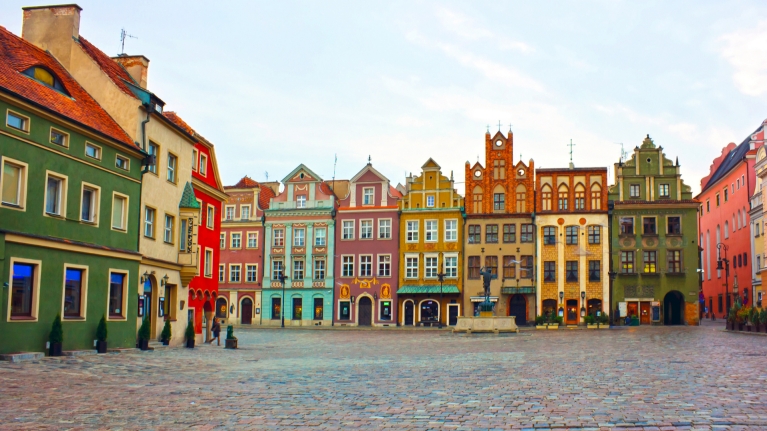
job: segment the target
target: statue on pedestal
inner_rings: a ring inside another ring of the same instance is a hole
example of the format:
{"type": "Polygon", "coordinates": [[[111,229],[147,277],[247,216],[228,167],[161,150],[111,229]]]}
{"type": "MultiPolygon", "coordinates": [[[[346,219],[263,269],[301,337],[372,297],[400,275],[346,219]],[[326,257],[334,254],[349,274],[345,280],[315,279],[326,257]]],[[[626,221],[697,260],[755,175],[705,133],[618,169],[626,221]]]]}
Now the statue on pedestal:
{"type": "Polygon", "coordinates": [[[486,267],[482,267],[479,272],[482,277],[485,299],[480,305],[480,317],[493,317],[493,306],[490,300],[490,283],[492,279],[497,279],[497,275],[493,273],[490,269],[486,267]]]}

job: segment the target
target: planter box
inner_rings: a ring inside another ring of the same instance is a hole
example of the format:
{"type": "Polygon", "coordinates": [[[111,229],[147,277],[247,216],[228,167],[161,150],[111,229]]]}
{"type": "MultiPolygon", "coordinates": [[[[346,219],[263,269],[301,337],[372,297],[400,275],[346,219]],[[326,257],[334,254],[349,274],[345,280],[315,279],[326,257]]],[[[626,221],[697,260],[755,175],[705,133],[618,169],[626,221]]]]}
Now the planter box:
{"type": "Polygon", "coordinates": [[[739,331],[743,331],[744,329],[744,324],[742,323],[737,323],[737,330],[739,331]]]}
{"type": "Polygon", "coordinates": [[[107,353],[107,341],[97,341],[97,353],[102,354],[103,354],[107,353]]]}
{"type": "Polygon", "coordinates": [[[587,324],[587,329],[598,329],[597,324],[587,324]]]}
{"type": "Polygon", "coordinates": [[[549,324],[547,328],[547,329],[552,330],[558,330],[559,326],[558,324],[549,324]]]}
{"type": "Polygon", "coordinates": [[[193,338],[186,341],[186,348],[194,348],[195,346],[195,339],[193,338]]]}
{"type": "Polygon", "coordinates": [[[727,330],[731,330],[735,329],[732,327],[734,326],[733,323],[732,323],[728,321],[727,323],[726,321],[726,328],[727,330]]]}
{"type": "Polygon", "coordinates": [[[49,352],[49,356],[62,356],[62,343],[50,343],[49,352]]]}
{"type": "Polygon", "coordinates": [[[230,339],[226,339],[225,342],[225,348],[228,349],[237,349],[238,345],[237,346],[238,341],[237,338],[234,338],[230,339]]]}
{"type": "Polygon", "coordinates": [[[543,324],[545,325],[536,325],[536,329],[540,329],[544,330],[547,329],[547,325],[543,324]]]}
{"type": "Polygon", "coordinates": [[[162,343],[164,346],[168,346],[169,345],[169,341],[171,340],[163,340],[162,343]]]}
{"type": "Polygon", "coordinates": [[[148,342],[150,342],[147,340],[139,340],[138,342],[138,346],[140,350],[144,351],[149,350],[148,342]]]}

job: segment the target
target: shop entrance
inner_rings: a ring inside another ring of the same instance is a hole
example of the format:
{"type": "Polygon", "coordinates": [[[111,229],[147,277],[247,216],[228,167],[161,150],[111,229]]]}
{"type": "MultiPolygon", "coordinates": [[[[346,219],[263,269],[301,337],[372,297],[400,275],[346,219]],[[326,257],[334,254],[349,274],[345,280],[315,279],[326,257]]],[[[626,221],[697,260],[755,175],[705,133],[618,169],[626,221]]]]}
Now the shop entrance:
{"type": "Polygon", "coordinates": [[[578,300],[573,299],[569,299],[566,303],[566,325],[578,325],[578,300]]]}
{"type": "Polygon", "coordinates": [[[414,305],[413,301],[406,301],[404,304],[404,319],[403,324],[412,326],[414,323],[414,305]]]}
{"type": "Polygon", "coordinates": [[[250,298],[246,298],[242,300],[241,311],[241,324],[248,325],[252,324],[253,307],[253,303],[250,298]]]}
{"type": "Polygon", "coordinates": [[[684,302],[682,294],[677,291],[670,291],[664,298],[664,325],[683,325],[683,310],[684,302]]]}
{"type": "Polygon", "coordinates": [[[526,301],[523,295],[518,294],[514,294],[509,301],[509,316],[515,316],[515,321],[517,325],[527,325],[526,318],[526,301]]]}
{"type": "Polygon", "coordinates": [[[359,299],[358,312],[358,326],[372,326],[372,303],[369,297],[364,296],[359,299]]]}

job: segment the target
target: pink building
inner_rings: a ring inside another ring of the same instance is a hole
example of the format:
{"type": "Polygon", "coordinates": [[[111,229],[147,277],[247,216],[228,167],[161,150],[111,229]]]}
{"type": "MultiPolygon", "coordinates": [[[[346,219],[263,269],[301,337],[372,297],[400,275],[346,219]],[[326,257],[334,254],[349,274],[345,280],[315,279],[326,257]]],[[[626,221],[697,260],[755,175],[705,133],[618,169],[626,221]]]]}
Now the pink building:
{"type": "Polygon", "coordinates": [[[722,151],[721,155],[714,160],[710,168],[710,174],[701,180],[701,193],[696,197],[701,203],[699,218],[700,245],[702,250],[703,292],[706,308],[717,318],[723,318],[734,303],[737,296],[741,296],[744,289],[750,290],[752,279],[750,254],[751,247],[749,209],[750,211],[750,198],[753,194],[756,182],[754,169],[756,150],[764,144],[765,121],[740,144],[730,143],[722,151]],[[717,264],[720,257],[726,260],[719,270],[717,264]]]}
{"type": "Polygon", "coordinates": [[[347,194],[338,196],[340,202],[336,219],[336,242],[335,265],[337,272],[335,287],[336,304],[334,315],[335,324],[354,326],[396,326],[399,255],[399,219],[397,202],[402,195],[390,185],[389,180],[368,164],[349,181],[347,194]]]}

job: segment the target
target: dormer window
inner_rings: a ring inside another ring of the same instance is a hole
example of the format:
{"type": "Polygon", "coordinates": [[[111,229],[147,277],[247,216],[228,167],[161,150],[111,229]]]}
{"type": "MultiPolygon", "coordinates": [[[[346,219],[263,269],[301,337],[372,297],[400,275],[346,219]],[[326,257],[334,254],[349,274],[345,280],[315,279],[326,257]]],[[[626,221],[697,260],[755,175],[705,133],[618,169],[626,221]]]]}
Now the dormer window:
{"type": "Polygon", "coordinates": [[[374,188],[370,187],[372,188],[364,188],[363,191],[363,205],[373,205],[374,195],[374,188]]]}
{"type": "Polygon", "coordinates": [[[298,195],[297,198],[296,203],[296,207],[299,208],[306,208],[306,195],[298,195]]]}
{"type": "Polygon", "coordinates": [[[29,68],[22,73],[26,75],[46,86],[54,89],[64,94],[69,95],[67,91],[53,73],[42,67],[35,66],[30,68],[29,68]]]}
{"type": "Polygon", "coordinates": [[[427,198],[427,207],[434,207],[435,201],[435,197],[432,195],[428,195],[427,198]]]}

